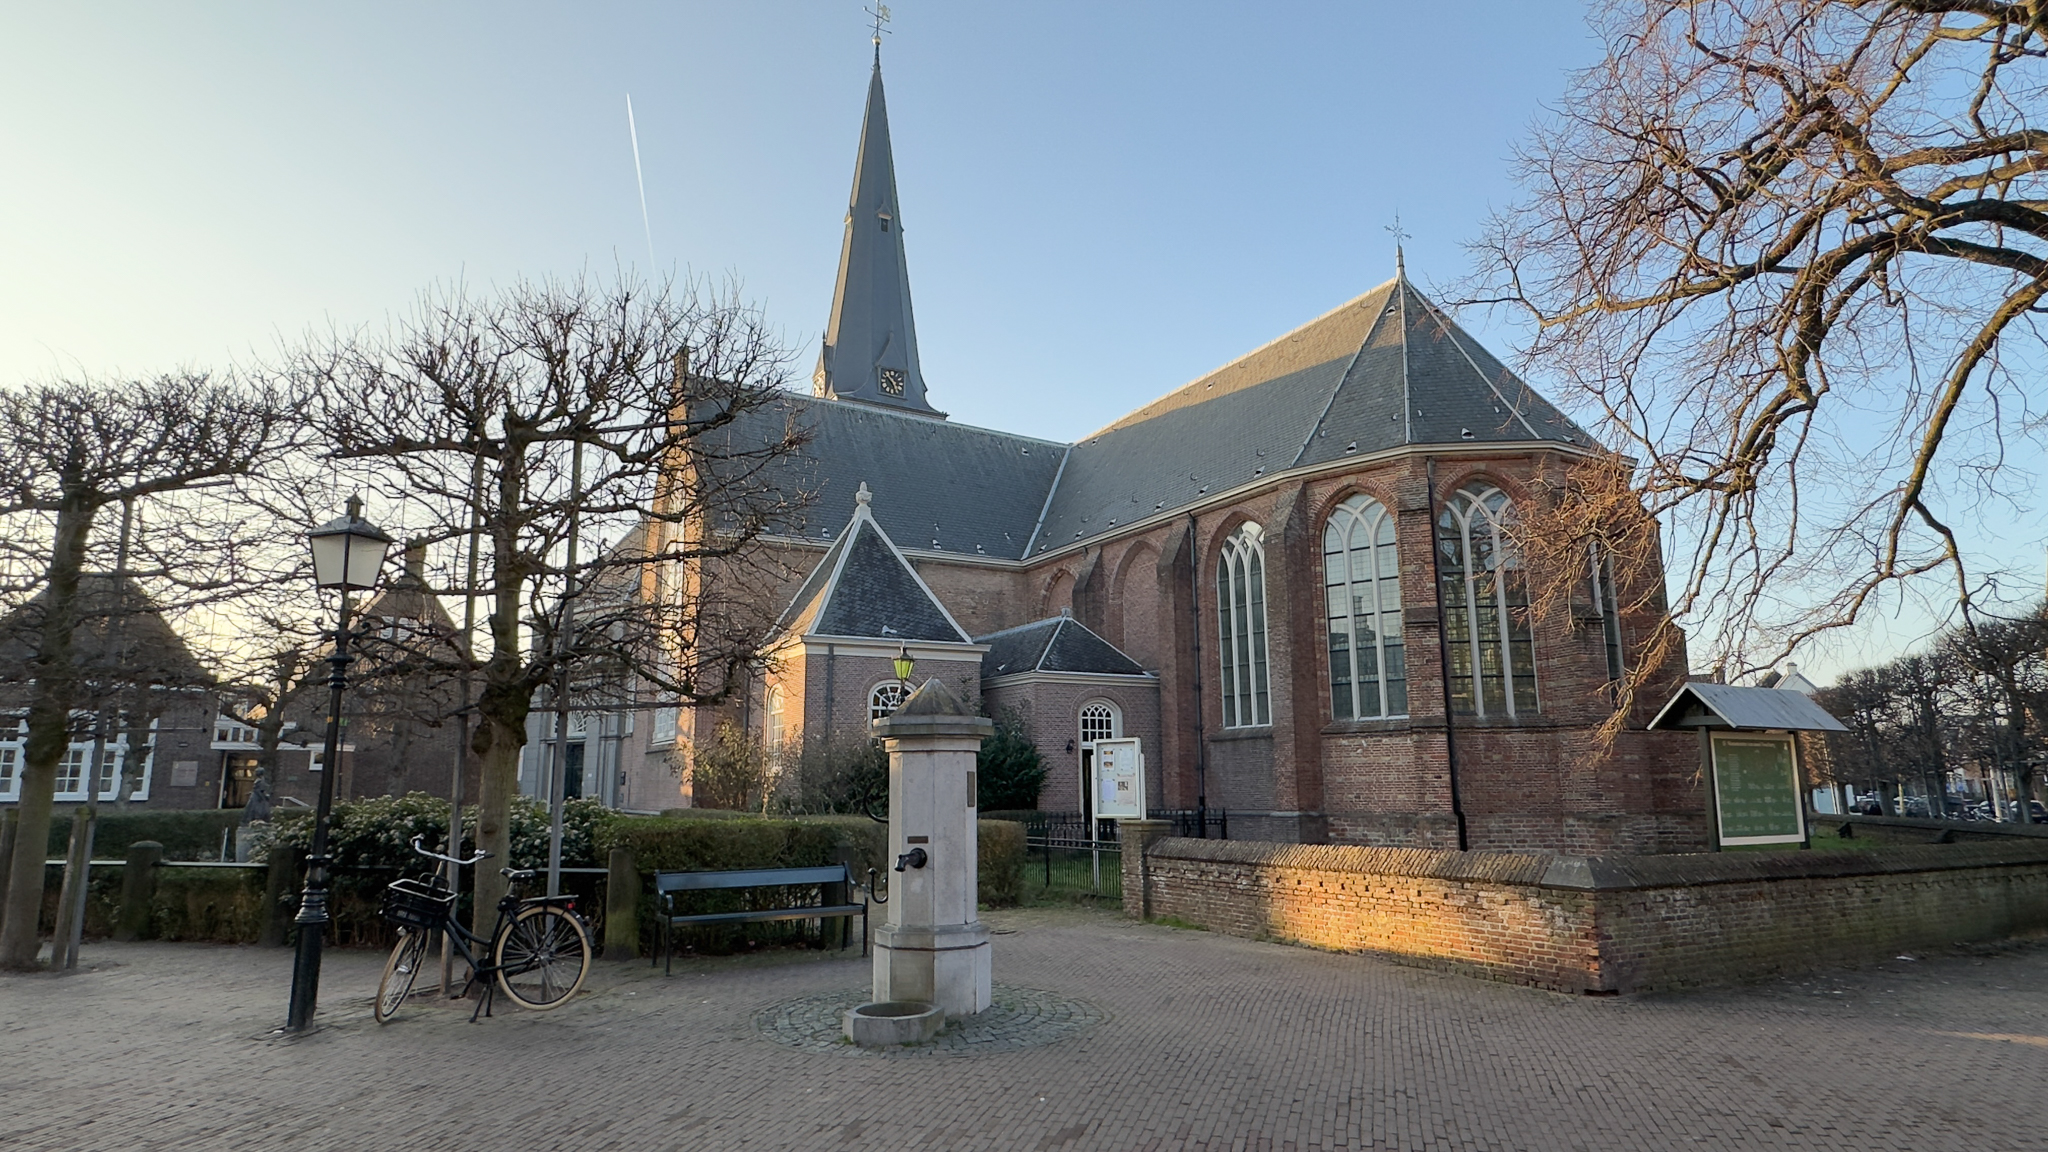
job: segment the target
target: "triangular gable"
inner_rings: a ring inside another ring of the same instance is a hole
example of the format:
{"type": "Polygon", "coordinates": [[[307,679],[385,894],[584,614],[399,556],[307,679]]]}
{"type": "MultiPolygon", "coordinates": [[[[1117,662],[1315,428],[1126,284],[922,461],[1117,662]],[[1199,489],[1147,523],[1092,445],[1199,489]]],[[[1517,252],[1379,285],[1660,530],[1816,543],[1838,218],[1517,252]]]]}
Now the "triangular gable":
{"type": "Polygon", "coordinates": [[[856,497],[856,510],[847,527],[799,591],[784,615],[785,627],[807,636],[859,637],[901,642],[915,640],[971,644],[968,636],[873,517],[869,507],[871,496],[864,483],[856,497]]]}

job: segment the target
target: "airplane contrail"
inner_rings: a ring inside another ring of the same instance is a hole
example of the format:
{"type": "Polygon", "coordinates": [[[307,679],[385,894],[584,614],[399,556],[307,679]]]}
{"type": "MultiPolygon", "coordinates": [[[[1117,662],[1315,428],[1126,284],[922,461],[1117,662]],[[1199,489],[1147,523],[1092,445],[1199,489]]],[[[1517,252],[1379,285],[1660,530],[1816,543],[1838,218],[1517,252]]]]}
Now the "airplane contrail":
{"type": "Polygon", "coordinates": [[[626,95],[626,109],[628,114],[629,134],[631,140],[638,188],[650,261],[650,274],[653,273],[656,261],[652,242],[640,153],[630,94],[626,95]]]}

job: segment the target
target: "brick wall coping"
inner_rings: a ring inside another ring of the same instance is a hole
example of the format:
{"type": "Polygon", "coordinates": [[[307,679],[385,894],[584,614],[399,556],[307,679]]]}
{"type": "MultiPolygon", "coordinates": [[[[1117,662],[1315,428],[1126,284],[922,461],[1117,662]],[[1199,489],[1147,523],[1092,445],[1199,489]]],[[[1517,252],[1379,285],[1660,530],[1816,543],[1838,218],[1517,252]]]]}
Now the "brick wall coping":
{"type": "Polygon", "coordinates": [[[1652,856],[1579,857],[1533,853],[1466,852],[1343,845],[1302,845],[1250,841],[1167,838],[1154,842],[1145,853],[1153,858],[1265,866],[1370,875],[1398,876],[1589,891],[1621,891],[1810,878],[1822,878],[2048,864],[2048,838],[1972,844],[1890,846],[1869,851],[1839,852],[1707,853],[1652,856]]]}

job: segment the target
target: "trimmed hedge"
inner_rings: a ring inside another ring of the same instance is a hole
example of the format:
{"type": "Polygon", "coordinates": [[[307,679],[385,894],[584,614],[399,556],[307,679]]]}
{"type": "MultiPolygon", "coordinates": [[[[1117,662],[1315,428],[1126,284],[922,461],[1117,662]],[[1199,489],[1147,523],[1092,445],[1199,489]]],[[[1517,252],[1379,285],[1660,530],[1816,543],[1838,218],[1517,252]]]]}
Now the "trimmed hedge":
{"type": "MultiPolygon", "coordinates": [[[[598,833],[599,850],[630,849],[644,885],[639,906],[643,942],[655,939],[652,873],[659,871],[701,871],[822,866],[845,861],[863,881],[868,868],[885,875],[894,864],[887,857],[887,826],[860,816],[765,818],[715,810],[679,809],[657,817],[618,817],[606,823],[598,833]]],[[[1025,850],[1024,829],[1016,823],[982,820],[978,829],[979,878],[978,897],[983,906],[1000,907],[1015,905],[1020,898],[1025,850]]],[[[688,894],[684,910],[698,912],[738,910],[747,898],[775,900],[777,893],[726,892],[688,894]]],[[[714,933],[718,938],[732,938],[737,932],[714,933]]]]}
{"type": "MultiPolygon", "coordinates": [[[[220,860],[224,834],[228,838],[229,858],[233,858],[232,830],[242,822],[242,809],[167,811],[132,810],[124,812],[103,806],[95,824],[93,852],[98,859],[124,858],[132,843],[153,840],[164,845],[164,860],[220,860]]],[[[52,817],[48,847],[49,858],[63,858],[68,851],[73,816],[67,812],[52,817]]]]}

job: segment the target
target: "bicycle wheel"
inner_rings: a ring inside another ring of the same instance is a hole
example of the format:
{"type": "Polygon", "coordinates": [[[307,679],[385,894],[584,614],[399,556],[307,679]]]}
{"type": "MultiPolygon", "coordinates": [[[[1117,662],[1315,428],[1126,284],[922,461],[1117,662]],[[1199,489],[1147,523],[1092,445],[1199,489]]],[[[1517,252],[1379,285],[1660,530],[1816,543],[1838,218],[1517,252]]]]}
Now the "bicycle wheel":
{"type": "Polygon", "coordinates": [[[408,996],[421,968],[424,964],[429,932],[405,928],[404,933],[392,949],[379,985],[374,1011],[376,1022],[386,1023],[393,1017],[408,996]]]}
{"type": "Polygon", "coordinates": [[[580,988],[590,967],[591,949],[587,933],[579,919],[562,908],[537,906],[524,909],[501,932],[495,946],[498,984],[505,994],[517,1003],[534,1010],[548,1010],[570,999],[580,988]]]}

